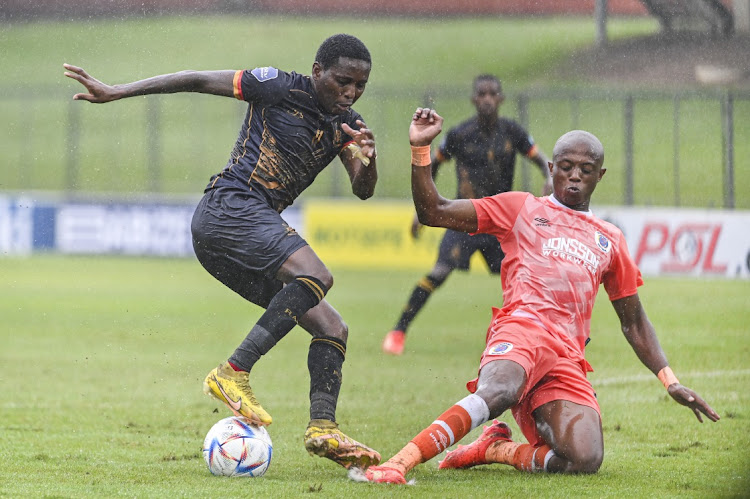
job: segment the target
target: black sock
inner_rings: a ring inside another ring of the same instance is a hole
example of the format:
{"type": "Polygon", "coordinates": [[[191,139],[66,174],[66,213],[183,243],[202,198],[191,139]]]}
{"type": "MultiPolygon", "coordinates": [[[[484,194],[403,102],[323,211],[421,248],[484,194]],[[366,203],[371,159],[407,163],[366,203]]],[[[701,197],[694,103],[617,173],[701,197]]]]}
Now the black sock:
{"type": "Polygon", "coordinates": [[[346,344],[343,340],[332,337],[317,337],[312,340],[309,348],[308,359],[308,367],[310,375],[310,419],[325,419],[335,422],[336,407],[342,380],[342,366],[345,358],[346,344]]]}
{"type": "Polygon", "coordinates": [[[414,289],[404,310],[397,324],[394,329],[406,332],[410,324],[435,290],[444,282],[444,279],[440,280],[428,275],[420,280],[414,289]]]}
{"type": "Polygon", "coordinates": [[[276,294],[269,304],[268,308],[229,359],[231,363],[243,370],[249,372],[261,356],[265,354],[289,332],[303,315],[321,301],[327,292],[327,288],[316,278],[309,276],[299,276],[276,294]]]}

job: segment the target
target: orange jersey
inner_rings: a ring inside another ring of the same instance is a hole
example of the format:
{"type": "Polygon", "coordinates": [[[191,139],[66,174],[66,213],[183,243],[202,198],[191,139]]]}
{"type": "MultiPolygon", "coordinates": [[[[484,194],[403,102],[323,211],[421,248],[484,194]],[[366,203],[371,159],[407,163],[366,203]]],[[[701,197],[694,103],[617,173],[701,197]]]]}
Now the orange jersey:
{"type": "Polygon", "coordinates": [[[638,286],[644,284],[640,272],[631,258],[622,232],[613,224],[597,218],[590,212],[580,212],[564,206],[552,196],[539,198],[524,192],[508,192],[472,201],[477,213],[478,225],[477,233],[488,233],[497,237],[506,256],[502,264],[501,275],[504,304],[502,310],[493,310],[493,323],[501,317],[510,315],[528,317],[540,323],[550,332],[562,340],[571,349],[572,359],[582,359],[586,342],[590,333],[590,320],[599,285],[603,284],[611,301],[636,294],[638,286]]]}

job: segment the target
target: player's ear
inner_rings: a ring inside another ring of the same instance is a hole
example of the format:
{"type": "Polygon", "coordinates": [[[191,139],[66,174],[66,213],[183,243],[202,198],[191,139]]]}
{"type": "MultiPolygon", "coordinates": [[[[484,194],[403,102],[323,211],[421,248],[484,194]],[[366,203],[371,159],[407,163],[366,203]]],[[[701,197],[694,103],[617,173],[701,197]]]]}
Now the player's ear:
{"type": "Polygon", "coordinates": [[[315,61],[312,66],[312,70],[311,75],[313,79],[317,80],[321,77],[320,76],[323,71],[323,69],[320,63],[316,61],[315,61]]]}
{"type": "Polygon", "coordinates": [[[606,168],[601,168],[599,174],[597,182],[600,181],[606,172],[607,171],[606,168]]]}

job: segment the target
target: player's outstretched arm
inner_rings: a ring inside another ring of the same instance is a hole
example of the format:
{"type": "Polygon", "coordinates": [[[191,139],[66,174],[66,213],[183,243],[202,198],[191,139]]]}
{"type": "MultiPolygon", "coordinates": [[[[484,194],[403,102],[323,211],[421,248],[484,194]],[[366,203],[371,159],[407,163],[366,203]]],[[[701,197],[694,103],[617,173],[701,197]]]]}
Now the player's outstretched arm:
{"type": "MultiPolygon", "coordinates": [[[[421,231],[424,226],[420,223],[416,212],[411,223],[410,232],[412,238],[417,239],[419,238],[421,231]]],[[[437,155],[433,155],[431,167],[433,180],[437,178],[440,166],[443,161],[437,155]]]]}
{"type": "Polygon", "coordinates": [[[196,92],[229,97],[234,97],[233,79],[235,72],[230,70],[214,71],[183,71],[176,73],[162,75],[125,84],[111,85],[106,84],[92,77],[82,68],[68,64],[64,64],[65,71],[64,75],[81,83],[86,89],[87,93],[78,93],[73,96],[73,100],[84,100],[94,103],[106,103],[125,98],[142,95],[175,93],[180,92],[196,92]]]}
{"type": "Polygon", "coordinates": [[[425,225],[431,226],[442,227],[465,232],[474,232],[477,228],[477,218],[475,209],[471,201],[466,199],[450,200],[442,197],[438,192],[432,176],[432,162],[430,154],[430,144],[441,133],[443,120],[434,110],[427,108],[417,108],[413,115],[409,131],[409,137],[412,150],[412,195],[419,222],[425,225]]]}
{"type": "Polygon", "coordinates": [[[703,422],[702,414],[712,421],[718,421],[720,417],[698,394],[691,389],[681,385],[669,367],[666,356],[659,343],[654,329],[648,318],[638,295],[637,294],[611,302],[620,320],[623,333],[638,357],[662,382],[672,398],[679,403],[690,408],[700,422],[703,422]]]}
{"type": "Polygon", "coordinates": [[[349,175],[353,193],[361,199],[367,199],[373,196],[378,177],[376,161],[377,154],[374,135],[371,129],[367,128],[364,122],[357,120],[360,130],[354,130],[347,123],[342,123],[342,130],[353,138],[354,142],[350,147],[344,150],[340,156],[343,163],[349,175]]]}

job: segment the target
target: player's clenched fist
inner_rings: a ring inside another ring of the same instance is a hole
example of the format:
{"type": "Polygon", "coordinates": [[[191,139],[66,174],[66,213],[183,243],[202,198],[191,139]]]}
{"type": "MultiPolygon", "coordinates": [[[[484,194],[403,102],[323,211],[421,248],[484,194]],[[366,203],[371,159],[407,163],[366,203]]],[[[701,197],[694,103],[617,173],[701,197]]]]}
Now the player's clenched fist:
{"type": "Polygon", "coordinates": [[[410,144],[413,146],[420,146],[429,145],[432,141],[442,130],[443,119],[434,109],[426,108],[417,108],[412,118],[409,133],[410,144]]]}

